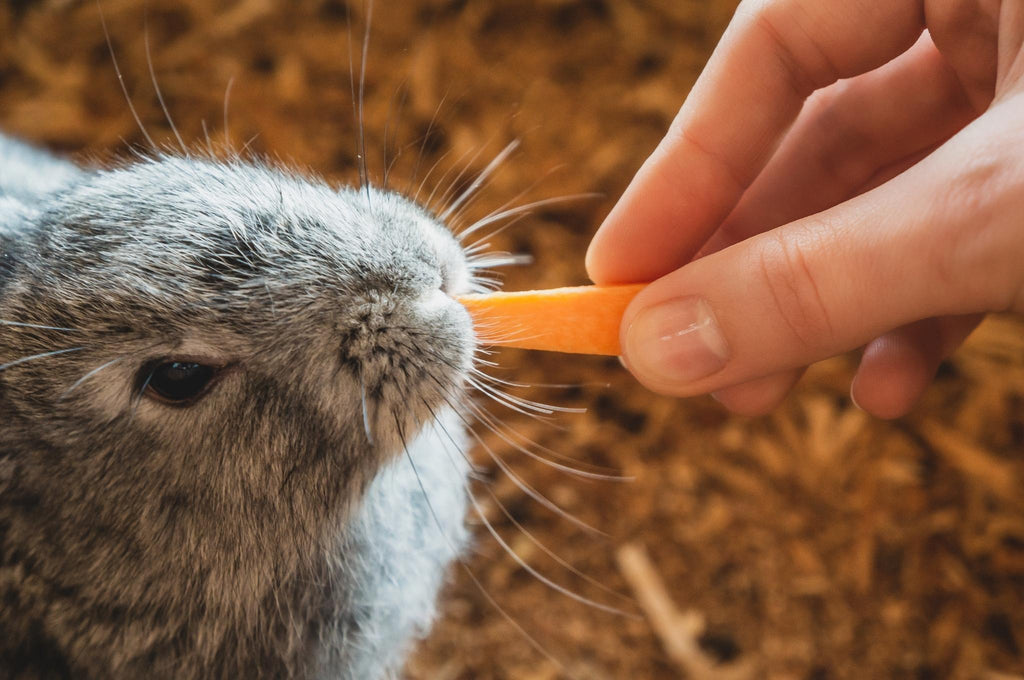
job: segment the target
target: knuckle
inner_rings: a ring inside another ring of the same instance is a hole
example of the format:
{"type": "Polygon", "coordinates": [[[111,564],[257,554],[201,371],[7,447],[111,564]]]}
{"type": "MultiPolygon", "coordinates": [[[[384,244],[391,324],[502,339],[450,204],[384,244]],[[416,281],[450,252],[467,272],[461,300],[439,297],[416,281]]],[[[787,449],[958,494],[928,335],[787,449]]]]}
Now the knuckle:
{"type": "Polygon", "coordinates": [[[984,157],[988,154],[979,154],[965,164],[954,174],[946,195],[946,201],[955,205],[958,212],[965,212],[971,215],[984,216],[990,209],[989,205],[994,182],[999,176],[1001,168],[1000,158],[992,157],[984,157]]]}
{"type": "Polygon", "coordinates": [[[771,46],[773,55],[781,66],[795,93],[803,98],[839,79],[839,70],[817,38],[804,27],[798,4],[793,6],[770,2],[762,2],[750,11],[751,25],[766,36],[771,46]]]}
{"type": "Polygon", "coordinates": [[[806,241],[798,238],[788,238],[771,231],[760,253],[760,265],[764,282],[769,292],[777,315],[801,350],[809,350],[829,344],[834,335],[833,325],[828,310],[823,301],[818,282],[810,266],[806,250],[806,241]]]}
{"type": "Polygon", "coordinates": [[[677,119],[670,127],[665,137],[665,143],[658,149],[663,151],[664,161],[670,163],[675,177],[686,178],[692,176],[692,167],[689,154],[679,153],[680,148],[697,154],[718,170],[717,176],[732,185],[734,191],[741,192],[750,186],[757,175],[754,171],[742,169],[726,155],[715,150],[702,141],[701,137],[677,119]]]}
{"type": "Polygon", "coordinates": [[[837,83],[827,94],[834,92],[836,96],[819,96],[827,93],[820,91],[810,98],[805,106],[806,114],[813,137],[813,153],[809,162],[820,175],[836,186],[856,188],[862,187],[877,169],[877,158],[879,142],[863,125],[863,114],[859,111],[852,111],[840,103],[848,90],[848,83],[837,83]]]}
{"type": "Polygon", "coordinates": [[[943,290],[959,290],[968,294],[967,288],[972,285],[972,277],[963,276],[973,268],[968,262],[974,249],[973,241],[977,238],[972,229],[962,228],[966,224],[980,224],[987,220],[988,209],[985,203],[985,186],[992,177],[988,169],[975,168],[958,171],[948,184],[945,196],[941,199],[938,214],[943,215],[959,214],[965,218],[946,221],[937,221],[938,229],[944,233],[935,234],[934,243],[930,259],[937,279],[943,290]]]}
{"type": "Polygon", "coordinates": [[[1001,152],[994,150],[980,152],[956,171],[946,184],[946,192],[936,207],[931,244],[930,260],[939,284],[947,291],[955,291],[962,304],[980,306],[988,310],[1001,311],[1020,308],[1021,298],[1019,292],[1024,283],[1019,260],[1024,249],[1021,240],[1020,215],[1024,213],[1024,169],[1008,167],[1001,152]]]}

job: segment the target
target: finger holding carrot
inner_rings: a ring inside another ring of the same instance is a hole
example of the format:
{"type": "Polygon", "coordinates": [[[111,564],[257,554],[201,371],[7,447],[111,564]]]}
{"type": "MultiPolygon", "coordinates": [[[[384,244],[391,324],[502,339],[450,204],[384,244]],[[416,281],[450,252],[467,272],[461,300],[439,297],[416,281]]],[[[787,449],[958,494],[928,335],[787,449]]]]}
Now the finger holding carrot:
{"type": "Polygon", "coordinates": [[[1024,5],[963,0],[764,0],[744,3],[660,146],[648,159],[596,235],[586,258],[590,275],[600,286],[652,281],[627,307],[621,329],[624,362],[643,384],[659,392],[680,397],[712,392],[728,407],[742,413],[763,413],[776,406],[809,363],[859,347],[866,347],[851,393],[863,408],[879,417],[896,417],[908,411],[931,381],[939,362],[964,340],[985,312],[1024,311],[1024,162],[1024,5]]]}

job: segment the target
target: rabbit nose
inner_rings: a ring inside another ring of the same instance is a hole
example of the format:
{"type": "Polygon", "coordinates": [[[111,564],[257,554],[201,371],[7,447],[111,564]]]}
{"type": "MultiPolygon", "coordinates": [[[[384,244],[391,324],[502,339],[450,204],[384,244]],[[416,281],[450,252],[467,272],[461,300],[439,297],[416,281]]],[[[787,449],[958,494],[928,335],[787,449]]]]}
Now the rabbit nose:
{"type": "Polygon", "coordinates": [[[429,289],[423,292],[417,300],[416,305],[418,311],[432,316],[442,308],[452,303],[452,299],[447,291],[443,287],[429,289]]]}

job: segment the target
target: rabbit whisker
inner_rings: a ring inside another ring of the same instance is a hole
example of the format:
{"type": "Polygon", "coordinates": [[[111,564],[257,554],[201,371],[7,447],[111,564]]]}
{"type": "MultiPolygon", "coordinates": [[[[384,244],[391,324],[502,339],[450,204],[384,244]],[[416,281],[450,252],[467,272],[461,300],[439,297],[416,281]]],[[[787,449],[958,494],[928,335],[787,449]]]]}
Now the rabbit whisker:
{"type": "MultiPolygon", "coordinates": [[[[477,515],[502,548],[521,566],[529,573],[548,586],[572,599],[601,610],[632,617],[636,615],[594,601],[551,581],[525,562],[497,533],[496,529],[486,516],[467,485],[466,490],[477,515]]],[[[495,504],[520,533],[561,567],[599,589],[626,602],[633,603],[632,599],[617,592],[582,572],[562,558],[537,538],[520,523],[514,517],[489,486],[483,486],[495,504]]],[[[439,428],[446,438],[450,441],[457,451],[460,450],[454,439],[425,400],[424,405],[434,418],[433,425],[439,428]]],[[[447,446],[441,444],[454,468],[455,463],[447,446]]],[[[463,457],[469,462],[469,458],[463,453],[463,457]]]]}
{"type": "Polygon", "coordinates": [[[84,346],[80,346],[78,347],[70,348],[46,352],[25,357],[4,364],[0,364],[0,372],[14,366],[38,359],[49,357],[66,353],[81,351],[88,348],[84,346]]]}
{"type": "Polygon", "coordinates": [[[602,195],[595,193],[581,193],[538,200],[526,204],[496,212],[479,220],[462,231],[458,236],[462,240],[477,231],[495,222],[541,207],[574,201],[597,198],[602,195]]]}
{"type": "Polygon", "coordinates": [[[466,427],[470,435],[475,439],[488,455],[509,479],[525,494],[544,507],[591,534],[606,536],[605,532],[600,531],[562,508],[542,494],[513,471],[509,465],[487,444],[479,434],[474,431],[464,413],[456,410],[456,414],[466,427]]]}
{"type": "MultiPolygon", "coordinates": [[[[463,164],[463,160],[471,153],[474,154],[468,162],[469,164],[482,152],[478,149],[474,151],[472,147],[462,153],[442,174],[434,186],[423,205],[429,209],[438,190],[445,184],[448,177],[458,166],[463,164]]],[[[445,156],[441,156],[424,178],[425,183],[438,164],[445,156]]]]}
{"type": "Polygon", "coordinates": [[[467,201],[476,195],[478,191],[482,188],[494,173],[515,150],[519,145],[519,140],[514,140],[506,145],[478,175],[474,181],[456,198],[450,204],[439,216],[442,221],[447,221],[450,216],[458,210],[464,203],[468,205],[467,201]]]}
{"type": "Polygon", "coordinates": [[[470,268],[477,271],[485,271],[490,268],[496,267],[513,266],[525,266],[533,263],[533,256],[522,253],[512,253],[497,251],[484,254],[468,258],[468,263],[470,268]]]}
{"type": "Polygon", "coordinates": [[[119,362],[125,358],[123,357],[118,357],[101,365],[98,367],[88,372],[74,383],[59,397],[58,401],[62,400],[65,398],[75,389],[102,370],[119,362]]]}
{"type": "MultiPolygon", "coordinates": [[[[589,471],[575,466],[580,463],[517,433],[509,428],[502,429],[501,425],[493,415],[481,406],[475,404],[471,406],[473,415],[496,436],[515,450],[540,463],[571,475],[595,481],[616,482],[630,482],[632,478],[611,474],[589,471]],[[533,446],[557,459],[573,463],[573,465],[557,462],[535,452],[528,446],[533,446]],[[513,434],[517,437],[521,442],[513,438],[513,434]]],[[[607,469],[595,466],[591,466],[597,469],[607,469]]]]}
{"type": "Polygon", "coordinates": [[[560,661],[556,658],[532,636],[509,614],[502,608],[487,590],[464,558],[454,547],[433,507],[415,463],[409,451],[406,438],[398,416],[392,411],[400,441],[402,442],[404,453],[416,477],[428,508],[439,531],[455,558],[488,603],[539,653],[556,665],[566,676],[573,677],[560,661]]]}
{"type": "Polygon", "coordinates": [[[401,119],[403,113],[408,92],[407,82],[404,78],[402,82],[398,87],[395,93],[389,101],[388,112],[384,127],[383,156],[383,176],[381,184],[383,189],[387,189],[389,175],[393,167],[402,155],[403,147],[399,146],[390,162],[388,160],[389,134],[391,128],[392,118],[395,109],[394,105],[396,97],[400,95],[399,102],[397,109],[397,119],[395,127],[400,127],[401,119]]]}
{"type": "Polygon", "coordinates": [[[143,34],[146,59],[151,81],[155,91],[159,104],[184,156],[188,159],[189,155],[188,150],[173,120],[167,107],[157,80],[151,54],[148,26],[148,5],[144,5],[144,30],[143,34]]]}
{"type": "Polygon", "coordinates": [[[129,422],[133,421],[139,405],[140,404],[151,381],[155,372],[151,372],[146,378],[140,388],[137,395],[132,400],[130,403],[131,407],[131,412],[129,422]]]}
{"type": "Polygon", "coordinates": [[[413,202],[419,203],[418,197],[424,189],[428,180],[443,160],[449,156],[451,152],[450,149],[443,152],[434,162],[430,167],[419,184],[415,193],[412,198],[413,202]]]}
{"type": "MultiPolygon", "coordinates": [[[[461,180],[477,162],[486,147],[490,145],[494,138],[493,135],[474,152],[473,156],[464,164],[454,178],[448,184],[444,191],[439,198],[437,204],[438,206],[437,211],[443,211],[451,196],[456,190],[461,180]]],[[[439,182],[439,186],[443,183],[444,182],[439,182]]]]}
{"type": "Polygon", "coordinates": [[[233,75],[228,81],[225,88],[225,92],[223,102],[223,133],[226,149],[230,152],[232,146],[229,128],[229,109],[230,97],[234,82],[233,75]]]}
{"type": "MultiPolygon", "coordinates": [[[[511,207],[518,201],[522,199],[535,189],[562,166],[558,166],[545,172],[528,186],[516,194],[499,206],[490,211],[484,218],[511,207]]],[[[465,211],[464,208],[454,215],[449,224],[458,225],[465,211]]],[[[461,229],[456,229],[457,232],[461,232],[461,229]]]]}
{"type": "MultiPolygon", "coordinates": [[[[529,216],[529,211],[517,215],[507,223],[483,236],[476,240],[466,248],[466,253],[472,253],[485,252],[491,249],[492,245],[488,240],[505,231],[529,216]]],[[[461,241],[464,230],[457,235],[461,241]]]]}
{"type": "Polygon", "coordinates": [[[524,409],[538,413],[549,415],[553,413],[565,413],[582,414],[586,413],[586,408],[564,407],[550,405],[516,396],[506,392],[494,386],[490,386],[485,383],[490,382],[515,387],[521,387],[521,385],[510,384],[473,368],[473,377],[469,378],[475,386],[489,394],[496,395],[524,409]]]}
{"type": "Polygon", "coordinates": [[[145,138],[154,152],[157,150],[157,146],[145,128],[128,92],[123,75],[118,63],[107,26],[102,6],[101,0],[96,0],[99,16],[106,43],[119,84],[133,118],[145,138]]]}
{"type": "Polygon", "coordinates": [[[207,152],[211,160],[216,158],[206,120],[204,117],[200,122],[203,133],[205,139],[207,152]]]}
{"type": "Polygon", "coordinates": [[[44,330],[71,332],[81,332],[80,329],[33,324],[30,323],[0,320],[0,325],[16,327],[29,328],[44,330]]]}
{"type": "Polygon", "coordinates": [[[428,142],[433,134],[438,115],[447,98],[450,91],[450,86],[442,96],[428,124],[427,128],[420,141],[419,149],[414,163],[413,170],[406,185],[404,193],[409,195],[416,180],[428,142]]]}
{"type": "Polygon", "coordinates": [[[367,168],[365,134],[364,109],[366,74],[370,36],[374,6],[374,0],[368,0],[365,6],[365,25],[361,51],[358,108],[359,127],[358,131],[359,137],[359,150],[360,176],[365,189],[368,207],[370,207],[369,181],[367,168]]]}
{"type": "Polygon", "coordinates": [[[364,431],[366,435],[368,443],[372,446],[374,445],[374,439],[372,433],[367,401],[367,396],[364,376],[362,370],[360,370],[360,376],[362,420],[364,431]]]}

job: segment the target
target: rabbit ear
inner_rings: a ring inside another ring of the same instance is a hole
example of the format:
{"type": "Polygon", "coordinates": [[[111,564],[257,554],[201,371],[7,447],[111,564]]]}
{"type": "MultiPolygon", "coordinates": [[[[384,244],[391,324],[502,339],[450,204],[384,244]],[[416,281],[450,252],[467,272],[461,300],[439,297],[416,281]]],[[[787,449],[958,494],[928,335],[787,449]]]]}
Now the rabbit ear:
{"type": "Polygon", "coordinates": [[[24,240],[26,234],[55,193],[70,186],[83,176],[83,171],[70,162],[59,158],[44,150],[12,138],[0,133],[0,258],[0,275],[9,270],[15,256],[14,252],[24,240]]]}
{"type": "Polygon", "coordinates": [[[27,228],[33,218],[38,214],[37,210],[31,208],[17,198],[5,194],[0,189],[0,243],[2,247],[1,252],[6,254],[9,249],[27,228]]]}
{"type": "Polygon", "coordinates": [[[13,197],[6,196],[0,193],[0,284],[7,277],[17,259],[16,255],[17,245],[22,242],[32,220],[39,213],[13,197]]]}
{"type": "Polygon", "coordinates": [[[0,192],[0,243],[2,248],[0,252],[5,253],[19,233],[27,226],[31,211],[21,201],[0,192]]]}
{"type": "MultiPolygon", "coordinates": [[[[42,149],[4,135],[0,132],[0,201],[4,198],[13,198],[27,202],[44,202],[47,196],[72,184],[81,176],[82,172],[77,166],[42,149]]],[[[4,220],[1,212],[0,220],[4,220]]]]}

